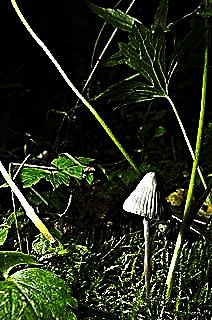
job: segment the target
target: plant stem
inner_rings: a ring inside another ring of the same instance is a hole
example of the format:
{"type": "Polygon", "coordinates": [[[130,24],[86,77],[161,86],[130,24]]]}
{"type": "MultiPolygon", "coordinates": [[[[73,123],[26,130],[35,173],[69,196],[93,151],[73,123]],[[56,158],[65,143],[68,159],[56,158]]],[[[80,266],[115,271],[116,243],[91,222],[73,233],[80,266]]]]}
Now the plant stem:
{"type": "Polygon", "coordinates": [[[144,255],[144,268],[145,284],[146,294],[146,298],[148,298],[150,290],[151,271],[150,254],[150,248],[149,229],[149,223],[148,219],[144,217],[143,219],[144,235],[145,246],[144,255]]]}
{"type": "Polygon", "coordinates": [[[91,105],[82,95],[72,83],[60,65],[54,57],[50,51],[43,42],[35,33],[29,25],[20,10],[15,0],[11,0],[12,5],[21,21],[32,37],[37,43],[44,51],[57,69],[67,84],[72,90],[76,95],[89,110],[100,124],[108,135],[112,140],[126,159],[130,164],[139,176],[140,172],[138,168],[134,162],[125,150],[109,128],[104,121],[99,115],[96,111],[91,105]]]}
{"type": "Polygon", "coordinates": [[[198,128],[196,143],[195,154],[189,186],[184,211],[183,221],[180,228],[176,243],[175,248],[169,269],[168,275],[166,280],[167,288],[166,295],[166,299],[169,300],[171,294],[174,277],[174,273],[179,259],[182,247],[183,242],[185,237],[185,233],[188,229],[191,222],[190,216],[190,212],[193,196],[196,174],[199,168],[198,164],[200,152],[202,136],[204,120],[205,109],[206,99],[207,75],[208,63],[208,53],[209,49],[208,38],[208,22],[206,17],[205,19],[206,30],[205,33],[205,43],[204,60],[204,64],[202,86],[201,105],[200,112],[198,128]]]}
{"type": "Polygon", "coordinates": [[[5,180],[8,184],[20,202],[26,213],[26,214],[31,220],[34,224],[45,237],[48,240],[52,243],[56,242],[54,238],[48,230],[47,228],[36,214],[34,210],[30,205],[26,199],[16,185],[7,172],[3,165],[1,161],[0,162],[0,171],[3,176],[5,180]]]}
{"type": "MultiPolygon", "coordinates": [[[[180,128],[182,132],[186,143],[190,152],[192,159],[195,160],[195,157],[194,152],[192,148],[186,132],[180,117],[174,104],[171,98],[167,95],[165,97],[169,102],[171,106],[179,124],[180,128]]],[[[200,168],[197,165],[197,170],[200,178],[204,187],[205,191],[207,189],[207,185],[205,181],[202,173],[200,168]]]]}

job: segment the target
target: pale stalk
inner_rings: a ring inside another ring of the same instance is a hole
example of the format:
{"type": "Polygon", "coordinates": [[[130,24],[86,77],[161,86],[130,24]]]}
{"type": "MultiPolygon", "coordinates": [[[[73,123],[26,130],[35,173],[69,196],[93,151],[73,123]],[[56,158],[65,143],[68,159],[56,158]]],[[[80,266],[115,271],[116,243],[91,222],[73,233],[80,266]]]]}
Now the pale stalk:
{"type": "Polygon", "coordinates": [[[34,210],[30,204],[28,202],[24,196],[13,181],[4,167],[1,161],[0,162],[0,171],[5,180],[9,186],[20,202],[26,213],[26,214],[29,218],[39,230],[45,237],[48,240],[52,243],[54,243],[56,241],[47,228],[36,214],[34,210]]]}

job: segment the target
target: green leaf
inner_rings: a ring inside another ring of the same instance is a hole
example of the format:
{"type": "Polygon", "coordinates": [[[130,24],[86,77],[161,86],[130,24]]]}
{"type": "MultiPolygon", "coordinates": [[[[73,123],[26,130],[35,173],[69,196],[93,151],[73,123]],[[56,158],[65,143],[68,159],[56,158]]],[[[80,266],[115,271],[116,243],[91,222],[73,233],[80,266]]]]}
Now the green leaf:
{"type": "Polygon", "coordinates": [[[138,81],[130,80],[123,80],[110,87],[105,91],[95,98],[96,99],[100,97],[109,97],[109,102],[115,101],[119,101],[119,103],[118,107],[121,106],[127,106],[133,104],[137,104],[142,102],[145,101],[153,100],[153,99],[161,97],[161,91],[156,88],[152,88],[151,86],[138,81]]]}
{"type": "Polygon", "coordinates": [[[157,138],[161,137],[165,134],[166,134],[167,131],[166,130],[163,126],[158,126],[160,127],[157,127],[154,133],[154,134],[153,138],[157,138]]]}
{"type": "MultiPolygon", "coordinates": [[[[13,268],[22,264],[37,264],[37,263],[34,257],[30,255],[22,253],[23,252],[7,251],[1,251],[0,254],[0,273],[5,277],[3,278],[7,278],[9,273],[11,270],[13,268]]],[[[1,320],[1,316],[0,318],[1,320]]]]}
{"type": "Polygon", "coordinates": [[[2,246],[6,241],[10,227],[11,226],[6,225],[2,225],[1,227],[0,225],[1,230],[0,231],[0,246],[2,246]]]}
{"type": "Polygon", "coordinates": [[[105,21],[111,24],[115,27],[120,29],[124,31],[130,32],[132,28],[134,21],[139,21],[134,18],[122,12],[121,10],[117,9],[104,8],[97,6],[86,0],[86,2],[93,12],[95,13],[99,16],[103,18],[104,18],[105,21]]]}
{"type": "MultiPolygon", "coordinates": [[[[59,186],[64,184],[68,186],[70,185],[70,178],[74,178],[80,180],[84,179],[83,171],[94,159],[83,157],[75,158],[70,155],[66,153],[67,154],[61,154],[50,163],[55,167],[38,167],[40,166],[34,167],[24,167],[21,172],[21,180],[24,187],[31,187],[39,183],[41,179],[44,179],[52,184],[53,188],[55,189],[59,186]]],[[[92,181],[92,177],[88,178],[89,182],[92,181]]]]}
{"type": "Polygon", "coordinates": [[[9,215],[9,216],[1,226],[0,224],[0,246],[2,246],[5,242],[7,238],[8,234],[9,231],[13,222],[15,221],[17,215],[18,216],[23,215],[23,212],[18,211],[17,213],[16,211],[16,214],[13,213],[9,215]]]}
{"type": "Polygon", "coordinates": [[[59,185],[64,184],[68,186],[70,181],[70,178],[66,173],[58,171],[57,169],[53,170],[44,169],[32,167],[24,167],[21,172],[21,180],[22,182],[24,187],[31,187],[36,184],[40,182],[41,179],[45,179],[45,180],[50,182],[54,188],[57,188],[59,185]]]}
{"type": "Polygon", "coordinates": [[[132,69],[136,70],[140,75],[142,80],[140,83],[127,79],[111,87],[97,97],[113,94],[111,100],[125,100],[124,104],[138,103],[167,95],[168,93],[167,83],[165,71],[165,53],[166,45],[164,32],[161,29],[154,33],[142,24],[135,21],[132,27],[132,30],[129,36],[129,43],[119,43],[119,52],[112,56],[106,63],[114,67],[117,64],[125,63],[132,69]]]}
{"type": "Polygon", "coordinates": [[[51,171],[44,169],[43,169],[36,167],[24,167],[21,171],[21,182],[22,182],[24,187],[32,187],[32,186],[37,184],[41,179],[45,179],[47,178],[52,174],[51,171]]]}
{"type": "Polygon", "coordinates": [[[66,286],[64,282],[51,272],[35,268],[29,268],[17,272],[11,276],[5,281],[0,281],[0,306],[1,304],[0,313],[0,319],[9,320],[52,320],[60,319],[61,320],[73,320],[77,319],[72,310],[77,308],[77,301],[72,297],[70,289],[66,286]]]}
{"type": "Polygon", "coordinates": [[[122,55],[121,52],[118,52],[116,53],[109,58],[104,64],[106,66],[111,67],[115,66],[119,64],[123,64],[125,63],[125,59],[122,55]]]}
{"type": "Polygon", "coordinates": [[[79,162],[87,167],[90,163],[94,161],[94,159],[92,158],[83,157],[79,157],[77,158],[79,162]]]}
{"type": "Polygon", "coordinates": [[[167,29],[167,22],[168,12],[169,4],[169,0],[161,0],[158,7],[157,11],[154,17],[154,22],[151,28],[154,33],[157,29],[161,28],[164,31],[168,30],[167,29]]]}
{"type": "Polygon", "coordinates": [[[37,253],[35,254],[43,257],[46,255],[48,255],[48,257],[58,255],[64,255],[68,253],[68,250],[63,248],[63,246],[59,241],[56,247],[55,246],[52,246],[51,242],[45,238],[42,234],[39,234],[39,235],[33,242],[32,244],[33,250],[37,253]]]}
{"type": "Polygon", "coordinates": [[[78,157],[80,158],[75,158],[70,155],[66,153],[67,154],[62,154],[52,161],[52,164],[58,168],[58,169],[64,171],[62,172],[72,177],[76,178],[80,180],[83,178],[83,172],[89,163],[93,161],[94,160],[90,158],[78,157]]]}
{"type": "Polygon", "coordinates": [[[55,171],[54,173],[46,177],[46,180],[50,182],[52,185],[54,189],[55,189],[61,185],[66,184],[64,185],[69,186],[70,182],[70,177],[67,173],[60,171],[55,171]]]}

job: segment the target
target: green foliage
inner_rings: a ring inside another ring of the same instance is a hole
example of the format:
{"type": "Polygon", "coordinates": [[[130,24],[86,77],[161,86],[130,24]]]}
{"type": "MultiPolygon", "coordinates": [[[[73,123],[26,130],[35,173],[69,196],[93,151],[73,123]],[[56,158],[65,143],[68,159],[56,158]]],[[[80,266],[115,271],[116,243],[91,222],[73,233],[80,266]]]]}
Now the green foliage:
{"type": "Polygon", "coordinates": [[[53,246],[52,245],[41,233],[33,242],[32,244],[32,248],[36,255],[40,257],[45,258],[45,256],[52,257],[52,256],[61,255],[61,256],[67,254],[69,250],[65,249],[61,243],[58,243],[57,247],[53,246]]]}
{"type": "MultiPolygon", "coordinates": [[[[127,15],[126,20],[131,20],[130,28],[125,29],[119,28],[129,33],[129,43],[119,43],[119,52],[114,54],[109,60],[108,58],[106,65],[111,66],[115,66],[119,64],[125,64],[138,73],[136,76],[140,75],[142,80],[136,81],[130,78],[124,80],[112,86],[104,92],[96,97],[95,99],[101,96],[110,96],[110,100],[117,100],[121,101],[121,105],[125,105],[137,103],[144,101],[152,100],[156,98],[163,97],[168,94],[168,87],[167,74],[165,64],[165,56],[166,48],[165,33],[168,10],[168,1],[161,1],[154,19],[154,23],[149,30],[142,22],[127,15]]],[[[92,5],[92,10],[103,18],[108,22],[114,24],[120,19],[120,11],[109,9],[103,9],[96,6],[92,5]],[[111,14],[109,20],[107,14],[108,10],[111,14]]]]}
{"type": "MultiPolygon", "coordinates": [[[[168,8],[169,0],[161,0],[155,15],[154,20],[150,28],[148,28],[140,21],[127,15],[126,19],[131,21],[130,27],[125,29],[117,25],[120,18],[120,12],[113,9],[105,9],[92,5],[91,9],[100,16],[104,18],[108,23],[115,24],[122,30],[128,32],[128,43],[119,42],[119,51],[106,61],[105,65],[113,67],[120,64],[125,64],[138,73],[111,86],[102,93],[98,94],[94,99],[101,97],[109,97],[109,101],[119,101],[120,106],[130,105],[165,97],[169,95],[170,83],[174,75],[179,71],[183,73],[193,66],[199,56],[195,50],[199,47],[202,40],[203,27],[199,25],[195,27],[182,39],[177,41],[173,38],[172,52],[167,53],[167,35],[170,34],[172,24],[167,25],[168,8]],[[135,76],[139,81],[134,80],[135,76]],[[110,11],[110,19],[108,16],[110,11]]],[[[187,85],[192,83],[190,81],[179,83],[179,79],[174,79],[178,87],[187,85]]]]}
{"type": "Polygon", "coordinates": [[[0,254],[0,274],[5,278],[7,278],[9,273],[11,270],[13,268],[19,265],[24,264],[37,264],[35,260],[32,256],[25,254],[21,252],[13,252],[1,251],[0,254]]]}
{"type": "Polygon", "coordinates": [[[94,159],[86,158],[83,157],[75,158],[68,154],[61,154],[55,159],[51,162],[52,166],[51,168],[46,167],[38,168],[40,167],[24,167],[21,172],[21,180],[24,187],[31,187],[37,184],[41,179],[45,179],[45,180],[50,182],[54,189],[58,188],[59,186],[64,184],[69,187],[71,181],[77,183],[77,181],[81,180],[85,178],[88,183],[92,185],[93,179],[93,173],[88,171],[86,174],[86,170],[90,164],[94,159]]]}
{"type": "Polygon", "coordinates": [[[23,212],[19,211],[15,213],[11,213],[5,220],[4,223],[0,225],[0,246],[1,246],[6,242],[8,235],[8,233],[12,225],[15,221],[15,219],[19,216],[23,215],[23,212]]]}
{"type": "Polygon", "coordinates": [[[105,19],[106,21],[110,23],[115,27],[128,32],[132,30],[133,24],[136,19],[135,19],[124,13],[120,10],[119,9],[115,10],[111,9],[107,9],[100,7],[97,6],[91,3],[90,1],[86,0],[86,2],[93,12],[94,12],[105,19]]]}
{"type": "MultiPolygon", "coordinates": [[[[93,230],[88,230],[88,226],[84,225],[85,231],[77,230],[74,238],[74,227],[70,221],[71,234],[68,240],[69,249],[64,249],[61,243],[56,249],[40,234],[32,244],[32,250],[40,260],[49,262],[48,267],[63,276],[66,281],[70,281],[70,288],[74,282],[74,292],[81,304],[82,318],[97,319],[163,319],[167,317],[171,319],[190,317],[197,320],[200,315],[207,319],[209,313],[208,305],[211,300],[209,284],[209,275],[211,250],[208,243],[199,238],[193,242],[187,242],[183,248],[181,262],[177,268],[172,301],[167,305],[164,300],[166,275],[174,245],[173,239],[176,234],[176,226],[170,226],[165,229],[171,231],[171,236],[160,232],[153,225],[151,230],[153,235],[152,246],[153,251],[152,264],[153,271],[151,296],[149,302],[145,298],[143,284],[143,238],[141,230],[142,220],[134,221],[129,217],[127,229],[117,230],[111,221],[103,221],[93,230]],[[131,227],[135,222],[136,226],[131,227]]],[[[91,9],[109,23],[128,34],[128,42],[119,42],[119,49],[105,64],[112,67],[125,64],[133,75],[115,84],[96,97],[109,97],[109,101],[118,101],[120,106],[137,105],[160,98],[167,98],[174,86],[181,89],[192,82],[187,78],[182,81],[176,81],[178,74],[182,79],[185,73],[199,57],[198,49],[201,43],[204,29],[201,23],[191,28],[187,35],[179,40],[173,29],[176,23],[167,24],[169,0],[161,0],[151,26],[147,27],[140,21],[118,10],[100,8],[87,1],[91,9]],[[173,36],[171,46],[167,39],[173,36]]],[[[0,311],[0,319],[77,319],[70,308],[76,309],[77,304],[64,282],[51,273],[37,268],[28,268],[9,275],[11,270],[22,264],[37,264],[33,257],[19,253],[3,252],[0,256],[0,271],[7,280],[0,282],[0,304],[5,306],[0,311]]],[[[66,153],[60,155],[52,161],[50,166],[23,165],[20,176],[23,187],[32,189],[35,185],[39,188],[46,180],[53,188],[53,192],[44,190],[37,201],[30,195],[37,207],[44,200],[46,194],[51,194],[51,202],[46,202],[50,212],[52,203],[57,203],[56,193],[62,194],[60,187],[80,186],[84,179],[89,184],[93,184],[94,180],[92,164],[93,159],[81,157],[75,158],[66,153]]],[[[138,113],[132,112],[128,119],[132,121],[144,119],[142,125],[141,150],[145,135],[158,143],[159,139],[163,139],[161,158],[168,149],[165,138],[167,137],[167,126],[163,121],[167,111],[159,103],[154,110],[147,114],[140,109],[138,113]]],[[[120,194],[126,191],[126,187],[136,181],[134,169],[119,165],[109,175],[109,184],[108,191],[120,198],[120,194]]],[[[5,244],[9,230],[16,219],[12,213],[0,227],[0,245],[5,244]]],[[[144,158],[140,167],[142,173],[156,168],[144,158]]],[[[209,17],[211,13],[210,2],[208,7],[198,12],[201,17],[209,17]]],[[[152,141],[149,141],[150,149],[147,153],[150,159],[154,151],[152,141]]],[[[162,162],[156,166],[164,166],[164,176],[166,176],[168,166],[162,162]]],[[[62,239],[62,232],[54,228],[57,238],[62,239]]],[[[171,167],[177,167],[180,163],[171,161],[171,167]]],[[[125,222],[125,216],[118,210],[118,215],[125,222]]],[[[59,203],[55,208],[62,209],[59,203]]]]}
{"type": "MultiPolygon", "coordinates": [[[[183,39],[178,40],[174,31],[175,36],[171,45],[167,41],[167,35],[176,23],[170,23],[167,27],[167,21],[169,1],[161,0],[154,18],[154,22],[150,28],[145,27],[141,22],[131,18],[133,23],[131,29],[126,30],[129,34],[127,43],[119,42],[119,52],[115,53],[107,62],[107,65],[113,67],[122,64],[126,64],[135,74],[110,87],[104,92],[98,95],[95,99],[104,96],[109,97],[109,101],[119,101],[119,106],[134,104],[140,104],[141,102],[148,101],[161,97],[167,99],[173,110],[176,117],[193,160],[193,167],[185,206],[183,219],[166,281],[167,287],[166,299],[169,300],[174,276],[174,271],[177,265],[185,235],[191,221],[191,206],[194,193],[194,189],[196,173],[198,171],[205,189],[207,185],[198,165],[202,133],[205,105],[207,77],[208,59],[208,22],[206,19],[198,24],[191,24],[191,29],[183,39]],[[173,75],[178,71],[183,69],[187,71],[193,64],[201,51],[202,38],[205,39],[204,48],[204,65],[201,104],[201,111],[199,121],[197,138],[195,155],[177,110],[170,96],[170,85],[173,80],[173,75]],[[169,51],[166,50],[169,44],[169,51]],[[191,53],[194,58],[191,60],[191,53]],[[136,77],[139,81],[134,81],[136,77]],[[198,53],[195,51],[198,47],[198,53]]],[[[120,13],[115,10],[107,9],[102,10],[97,7],[93,10],[108,22],[114,25],[116,20],[119,20],[120,13]]],[[[164,135],[167,130],[161,125],[155,133],[154,138],[158,138],[164,135]]],[[[178,20],[182,21],[185,17],[178,20]]]]}
{"type": "Polygon", "coordinates": [[[0,289],[1,293],[0,300],[1,307],[0,312],[0,319],[11,320],[21,319],[25,320],[30,319],[40,320],[57,319],[66,319],[75,320],[76,317],[72,310],[77,308],[77,301],[72,297],[70,289],[65,285],[64,281],[58,278],[54,273],[36,268],[29,268],[15,272],[11,275],[8,275],[12,268],[16,267],[22,264],[37,264],[33,257],[19,252],[0,252],[1,271],[2,275],[6,278],[5,281],[0,281],[0,289]]]}

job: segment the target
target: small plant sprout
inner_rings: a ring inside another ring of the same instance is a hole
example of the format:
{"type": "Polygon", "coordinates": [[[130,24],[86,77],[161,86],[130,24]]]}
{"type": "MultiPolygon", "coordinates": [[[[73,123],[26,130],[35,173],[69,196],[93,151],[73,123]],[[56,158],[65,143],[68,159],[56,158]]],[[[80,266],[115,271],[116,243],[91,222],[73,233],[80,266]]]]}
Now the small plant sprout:
{"type": "Polygon", "coordinates": [[[128,212],[142,216],[143,216],[144,238],[145,243],[144,266],[145,283],[146,291],[146,297],[149,297],[150,287],[151,274],[150,257],[150,249],[149,222],[153,220],[162,220],[163,218],[164,208],[160,190],[155,172],[148,172],[139,183],[135,189],[129,196],[125,201],[123,205],[123,209],[128,212]]]}

